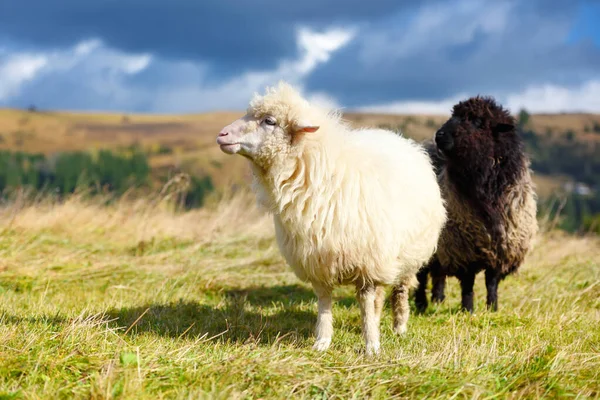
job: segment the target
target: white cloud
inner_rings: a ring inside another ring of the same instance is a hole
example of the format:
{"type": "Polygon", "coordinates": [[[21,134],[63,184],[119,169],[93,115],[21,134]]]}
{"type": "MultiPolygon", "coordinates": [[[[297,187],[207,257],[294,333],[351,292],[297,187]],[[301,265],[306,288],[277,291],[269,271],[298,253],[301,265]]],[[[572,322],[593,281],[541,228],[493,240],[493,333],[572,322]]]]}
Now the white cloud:
{"type": "MultiPolygon", "coordinates": [[[[253,93],[262,91],[265,86],[273,84],[282,79],[294,84],[301,90],[303,89],[303,80],[319,65],[329,61],[331,54],[345,46],[356,36],[356,30],[348,28],[344,29],[339,28],[318,32],[305,28],[299,28],[297,35],[297,43],[300,55],[297,59],[285,60],[281,61],[277,67],[271,70],[259,71],[251,71],[216,85],[211,85],[206,78],[198,81],[197,76],[202,74],[201,66],[191,67],[188,63],[184,69],[182,65],[170,65],[175,70],[181,71],[185,69],[190,76],[188,84],[174,86],[155,93],[152,109],[167,112],[193,112],[201,110],[230,109],[245,109],[253,93]]],[[[335,99],[317,93],[315,97],[330,106],[336,106],[335,99]]]]}
{"type": "Polygon", "coordinates": [[[316,92],[312,93],[309,93],[307,96],[308,101],[320,107],[327,109],[334,110],[338,110],[342,108],[341,106],[335,98],[324,92],[316,92]]]}
{"type": "Polygon", "coordinates": [[[144,54],[146,55],[134,56],[128,56],[122,58],[122,70],[126,73],[132,75],[136,74],[142,71],[148,67],[152,59],[151,55],[144,54]]]}
{"type": "Polygon", "coordinates": [[[114,74],[124,74],[129,75],[136,74],[147,68],[152,60],[151,54],[130,54],[115,50],[104,46],[100,40],[93,39],[80,42],[71,49],[61,51],[57,51],[46,54],[46,56],[49,60],[47,67],[48,72],[55,72],[53,73],[65,72],[76,69],[86,69],[89,75],[103,71],[108,71],[114,74]]]}
{"type": "Polygon", "coordinates": [[[450,114],[454,104],[468,96],[465,95],[461,95],[439,101],[403,101],[359,107],[354,109],[356,111],[373,113],[396,114],[429,114],[434,115],[438,114],[442,115],[446,115],[450,114]]]}
{"type": "Polygon", "coordinates": [[[591,80],[577,87],[571,87],[569,88],[551,84],[531,87],[520,93],[513,94],[506,96],[505,104],[514,112],[524,108],[530,112],[539,113],[578,112],[600,112],[600,80],[591,80]]]}
{"type": "Polygon", "coordinates": [[[47,57],[43,55],[27,54],[20,54],[9,58],[3,62],[0,61],[0,101],[7,99],[18,93],[22,85],[34,79],[38,72],[47,65],[48,61],[47,57]]]}
{"type": "Polygon", "coordinates": [[[356,31],[349,29],[334,29],[321,33],[312,31],[305,28],[301,28],[298,33],[298,45],[304,55],[301,59],[292,63],[292,69],[303,75],[312,71],[319,63],[323,63],[328,61],[332,53],[348,44],[355,35],[356,31]]]}
{"type": "MultiPolygon", "coordinates": [[[[12,98],[20,94],[25,84],[31,85],[32,97],[36,96],[35,83],[43,83],[55,80],[60,83],[61,80],[80,79],[81,85],[92,88],[93,93],[86,93],[92,96],[99,94],[107,95],[111,93],[123,97],[122,79],[126,76],[135,75],[148,67],[153,59],[150,54],[129,54],[105,47],[101,41],[94,39],[80,42],[71,48],[62,50],[33,53],[8,53],[4,55],[4,61],[0,61],[0,103],[8,104],[12,98]]],[[[54,93],[54,96],[76,96],[72,93],[54,93]]],[[[77,103],[72,106],[77,107],[77,103]]]]}
{"type": "MultiPolygon", "coordinates": [[[[95,39],[82,41],[65,50],[26,55],[10,53],[4,57],[7,61],[0,64],[0,104],[10,104],[10,100],[18,96],[26,101],[40,102],[40,107],[82,108],[100,110],[141,110],[159,112],[193,112],[220,109],[244,109],[253,93],[282,79],[294,84],[302,91],[304,79],[320,65],[328,62],[332,54],[349,43],[356,36],[356,30],[349,28],[334,28],[323,31],[316,31],[306,28],[298,28],[296,40],[298,55],[294,58],[281,60],[274,69],[249,71],[219,83],[214,83],[208,74],[209,66],[204,62],[172,61],[156,59],[149,54],[130,54],[107,47],[102,41],[95,39]],[[152,82],[136,83],[128,78],[146,70],[160,77],[152,82]],[[19,92],[25,82],[31,82],[26,93],[19,92]],[[63,93],[58,93],[63,87],[67,89],[63,93]]],[[[315,99],[330,106],[336,106],[335,100],[322,93],[314,94],[315,99]]]]}
{"type": "Polygon", "coordinates": [[[82,41],[75,46],[74,51],[75,55],[80,56],[84,56],[88,55],[94,51],[101,47],[102,43],[99,39],[94,39],[90,40],[82,41]]]}
{"type": "Polygon", "coordinates": [[[444,51],[447,47],[469,43],[478,32],[500,36],[501,32],[505,30],[515,1],[509,0],[498,2],[475,0],[459,0],[450,2],[440,3],[422,7],[415,17],[406,24],[396,24],[392,27],[386,26],[382,29],[365,35],[362,41],[360,60],[367,65],[375,65],[381,63],[388,63],[396,59],[419,56],[425,48],[427,52],[435,52],[444,51]]]}
{"type": "MultiPolygon", "coordinates": [[[[524,108],[530,112],[535,113],[587,112],[600,113],[600,80],[591,80],[579,86],[573,87],[567,87],[551,84],[528,87],[522,92],[493,96],[514,114],[524,108]]],[[[379,113],[402,114],[450,114],[453,105],[460,101],[477,94],[465,94],[438,101],[404,101],[358,107],[355,111],[379,113]]]]}

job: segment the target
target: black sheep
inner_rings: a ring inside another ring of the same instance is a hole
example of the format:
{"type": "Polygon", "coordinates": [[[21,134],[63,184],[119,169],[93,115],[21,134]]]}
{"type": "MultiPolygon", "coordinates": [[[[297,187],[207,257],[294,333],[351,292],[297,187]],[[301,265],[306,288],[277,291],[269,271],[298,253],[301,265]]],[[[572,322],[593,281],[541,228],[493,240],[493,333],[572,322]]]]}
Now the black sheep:
{"type": "Polygon", "coordinates": [[[419,284],[415,299],[418,310],[423,311],[427,306],[426,287],[429,273],[433,280],[432,301],[444,301],[445,276],[456,276],[461,284],[463,309],[473,312],[473,287],[476,274],[484,269],[487,291],[487,306],[496,311],[498,302],[497,291],[499,282],[519,268],[537,231],[536,208],[536,196],[531,178],[528,158],[525,153],[523,143],[516,130],[514,118],[491,98],[477,96],[454,105],[451,118],[435,133],[435,144],[426,145],[436,167],[448,214],[448,220],[439,241],[437,252],[429,264],[418,273],[419,284]]]}

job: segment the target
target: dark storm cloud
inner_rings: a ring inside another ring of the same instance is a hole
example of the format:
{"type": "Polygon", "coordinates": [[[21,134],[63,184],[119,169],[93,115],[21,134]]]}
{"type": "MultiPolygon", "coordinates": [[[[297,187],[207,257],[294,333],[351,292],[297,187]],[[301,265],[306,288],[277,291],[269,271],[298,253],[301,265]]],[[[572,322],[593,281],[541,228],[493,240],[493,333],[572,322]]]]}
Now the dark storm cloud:
{"type": "Polygon", "coordinates": [[[46,108],[111,109],[142,111],[205,110],[242,107],[254,90],[260,91],[266,82],[284,77],[304,86],[310,92],[328,95],[346,108],[403,101],[436,101],[464,94],[484,93],[499,96],[522,92],[533,85],[557,85],[568,89],[600,79],[600,0],[426,0],[422,1],[374,0],[218,0],[0,0],[0,105],[23,106],[34,103],[46,108]],[[352,33],[346,46],[331,48],[331,37],[319,36],[333,28],[352,33]],[[139,53],[150,53],[147,64],[133,72],[126,72],[139,53]],[[89,53],[80,54],[77,49],[91,39],[101,40],[89,53]],[[296,32],[299,27],[310,28],[300,47],[296,32]],[[41,67],[34,66],[40,56],[45,61],[41,67]]]}
{"type": "Polygon", "coordinates": [[[216,71],[225,75],[250,69],[272,67],[280,59],[292,56],[297,51],[295,43],[295,29],[299,25],[321,28],[336,24],[356,24],[376,19],[391,12],[415,7],[418,2],[390,0],[310,0],[296,1],[262,0],[253,1],[239,0],[96,0],[3,0],[0,5],[0,37],[14,39],[41,47],[66,47],[84,39],[99,38],[109,46],[129,52],[149,52],[164,58],[187,59],[211,63],[216,71]]]}
{"type": "MultiPolygon", "coordinates": [[[[330,62],[319,67],[308,79],[308,88],[312,90],[326,90],[343,104],[353,106],[402,100],[441,100],[463,92],[501,94],[523,90],[527,85],[550,83],[565,85],[578,84],[586,80],[599,77],[600,65],[600,49],[589,41],[567,43],[568,34],[574,28],[578,6],[576,2],[553,0],[514,3],[506,15],[492,9],[478,13],[458,13],[431,28],[437,32],[422,32],[416,36],[410,25],[398,27],[393,16],[365,31],[352,44],[336,53],[330,62]],[[408,37],[418,44],[403,53],[401,43],[408,37]],[[474,17],[482,18],[482,23],[470,32],[468,26],[474,17]],[[462,31],[467,39],[453,40],[452,36],[462,31]],[[489,25],[498,22],[498,28],[486,30],[489,25]],[[504,22],[495,19],[505,18],[504,22]]],[[[500,2],[487,1],[488,6],[499,6],[500,2]]],[[[424,12],[436,12],[434,8],[424,12]]]]}

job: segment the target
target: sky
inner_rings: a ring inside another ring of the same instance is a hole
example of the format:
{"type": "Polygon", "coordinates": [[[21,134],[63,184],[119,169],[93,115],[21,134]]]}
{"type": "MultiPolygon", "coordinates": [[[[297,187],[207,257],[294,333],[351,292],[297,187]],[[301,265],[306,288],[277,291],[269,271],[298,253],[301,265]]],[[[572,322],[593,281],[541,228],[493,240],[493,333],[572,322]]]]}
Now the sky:
{"type": "Polygon", "coordinates": [[[600,112],[600,0],[214,0],[0,0],[0,107],[35,107],[45,109],[164,113],[188,113],[245,109],[252,95],[282,79],[296,85],[312,102],[345,111],[448,114],[455,102],[473,95],[491,95],[515,112],[523,108],[531,112],[600,112]]]}

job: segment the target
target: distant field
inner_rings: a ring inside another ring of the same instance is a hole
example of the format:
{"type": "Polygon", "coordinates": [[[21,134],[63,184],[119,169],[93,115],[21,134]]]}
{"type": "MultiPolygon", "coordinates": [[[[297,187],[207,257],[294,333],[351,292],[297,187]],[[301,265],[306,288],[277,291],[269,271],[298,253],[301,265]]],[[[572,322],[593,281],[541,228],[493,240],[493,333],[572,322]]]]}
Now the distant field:
{"type": "MultiPolygon", "coordinates": [[[[93,148],[109,148],[139,144],[151,152],[151,165],[157,171],[167,172],[174,168],[184,167],[196,174],[206,174],[211,176],[217,188],[223,188],[247,179],[248,170],[246,161],[240,157],[231,157],[223,154],[215,144],[216,133],[224,126],[240,116],[243,112],[220,112],[192,115],[155,115],[93,114],[56,112],[34,112],[0,109],[0,149],[7,149],[50,154],[61,151],[76,150],[85,150],[93,148]],[[160,146],[168,148],[168,153],[158,151],[160,146]]],[[[592,130],[596,126],[600,127],[600,115],[578,114],[559,115],[532,115],[529,126],[544,135],[544,140],[553,140],[571,130],[574,139],[596,145],[600,144],[600,134],[592,130]]],[[[432,115],[347,114],[343,117],[356,126],[381,126],[401,131],[407,136],[419,141],[431,138],[436,129],[446,120],[446,116],[432,115]]],[[[552,176],[535,176],[541,196],[548,196],[564,181],[564,177],[552,176]]]]}

